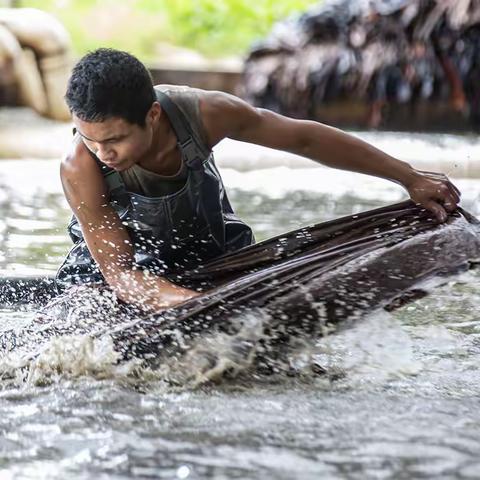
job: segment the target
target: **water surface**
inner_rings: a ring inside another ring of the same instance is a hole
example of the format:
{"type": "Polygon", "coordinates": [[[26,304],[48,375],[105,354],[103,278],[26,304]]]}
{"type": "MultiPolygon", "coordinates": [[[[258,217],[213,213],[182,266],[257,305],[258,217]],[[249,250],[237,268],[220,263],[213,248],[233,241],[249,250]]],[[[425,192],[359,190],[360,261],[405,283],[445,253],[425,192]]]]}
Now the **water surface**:
{"type": "MultiPolygon", "coordinates": [[[[251,479],[405,478],[472,479],[480,477],[480,336],[480,274],[474,270],[453,279],[424,298],[390,314],[381,310],[299,351],[290,359],[298,371],[295,376],[278,375],[266,376],[250,371],[233,379],[194,388],[172,387],[153,375],[138,378],[112,366],[107,346],[93,355],[98,368],[95,374],[80,376],[60,374],[46,385],[4,383],[0,396],[0,479],[180,478],[251,479]],[[308,367],[314,358],[328,373],[315,376],[308,367]]],[[[224,168],[223,175],[237,212],[253,226],[258,239],[317,222],[395,202],[406,197],[401,188],[387,181],[321,168],[276,168],[249,173],[224,168]]],[[[70,215],[60,190],[57,161],[24,160],[0,163],[0,210],[1,267],[5,273],[52,273],[70,245],[63,229],[70,215]]],[[[456,182],[463,192],[462,206],[479,216],[480,180],[458,178],[456,182]]],[[[0,310],[0,329],[29,322],[34,312],[0,310]]]]}

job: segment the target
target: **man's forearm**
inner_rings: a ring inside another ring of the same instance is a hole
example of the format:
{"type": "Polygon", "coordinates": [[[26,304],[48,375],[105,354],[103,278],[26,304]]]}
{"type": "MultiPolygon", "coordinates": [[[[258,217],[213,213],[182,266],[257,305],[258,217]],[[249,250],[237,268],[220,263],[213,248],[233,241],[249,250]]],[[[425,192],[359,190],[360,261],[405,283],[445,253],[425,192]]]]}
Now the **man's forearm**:
{"type": "Polygon", "coordinates": [[[416,176],[416,170],[406,162],[398,160],[362,140],[340,130],[317,123],[312,121],[307,130],[304,142],[299,154],[317,161],[322,164],[334,168],[342,169],[375,176],[390,180],[405,186],[416,176]]]}

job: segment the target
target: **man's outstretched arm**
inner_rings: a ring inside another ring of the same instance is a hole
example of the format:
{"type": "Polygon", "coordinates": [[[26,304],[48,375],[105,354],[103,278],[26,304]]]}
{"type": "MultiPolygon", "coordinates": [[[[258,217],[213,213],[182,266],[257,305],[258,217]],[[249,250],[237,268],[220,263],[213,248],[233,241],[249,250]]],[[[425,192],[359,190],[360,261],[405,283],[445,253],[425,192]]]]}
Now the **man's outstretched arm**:
{"type": "Polygon", "coordinates": [[[313,121],[292,119],[265,109],[254,108],[237,97],[219,92],[208,92],[202,97],[201,108],[206,128],[212,145],[226,137],[290,152],[309,158],[327,166],[375,176],[396,182],[407,190],[412,200],[434,213],[439,221],[445,221],[449,212],[454,211],[460,200],[460,192],[448,179],[445,175],[433,172],[418,171],[404,161],[398,160],[367,143],[338,129],[313,121]]]}

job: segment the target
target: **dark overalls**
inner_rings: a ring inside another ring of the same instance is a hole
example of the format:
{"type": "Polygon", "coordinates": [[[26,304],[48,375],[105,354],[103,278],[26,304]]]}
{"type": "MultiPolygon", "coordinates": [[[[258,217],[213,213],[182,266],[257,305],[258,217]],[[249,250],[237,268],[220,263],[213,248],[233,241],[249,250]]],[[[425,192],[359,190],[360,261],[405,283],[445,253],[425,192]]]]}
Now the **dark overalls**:
{"type": "MultiPolygon", "coordinates": [[[[161,197],[148,197],[127,191],[120,173],[102,163],[95,155],[96,160],[101,168],[109,189],[110,201],[128,231],[133,244],[136,265],[161,275],[193,268],[201,263],[225,253],[239,249],[255,242],[251,229],[235,216],[227,196],[219,173],[214,163],[213,154],[195,134],[185,116],[173,101],[164,92],[156,91],[158,99],[178,138],[178,146],[187,169],[186,184],[176,193],[161,197]]],[[[104,283],[104,278],[86,246],[78,220],[73,216],[68,228],[69,234],[75,244],[58,270],[56,280],[59,290],[80,283],[104,283]]]]}

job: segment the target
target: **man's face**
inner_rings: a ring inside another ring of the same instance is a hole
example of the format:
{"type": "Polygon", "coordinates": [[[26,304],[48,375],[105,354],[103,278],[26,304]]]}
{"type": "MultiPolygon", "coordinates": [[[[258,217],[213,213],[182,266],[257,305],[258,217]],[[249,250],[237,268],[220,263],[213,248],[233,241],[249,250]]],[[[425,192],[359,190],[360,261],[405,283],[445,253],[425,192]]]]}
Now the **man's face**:
{"type": "Polygon", "coordinates": [[[150,147],[152,139],[151,129],[132,124],[121,118],[116,117],[107,119],[101,122],[86,122],[73,115],[73,121],[79,134],[80,134],[85,145],[91,151],[104,163],[108,166],[118,171],[125,170],[138,162],[148,150],[150,147]]]}

